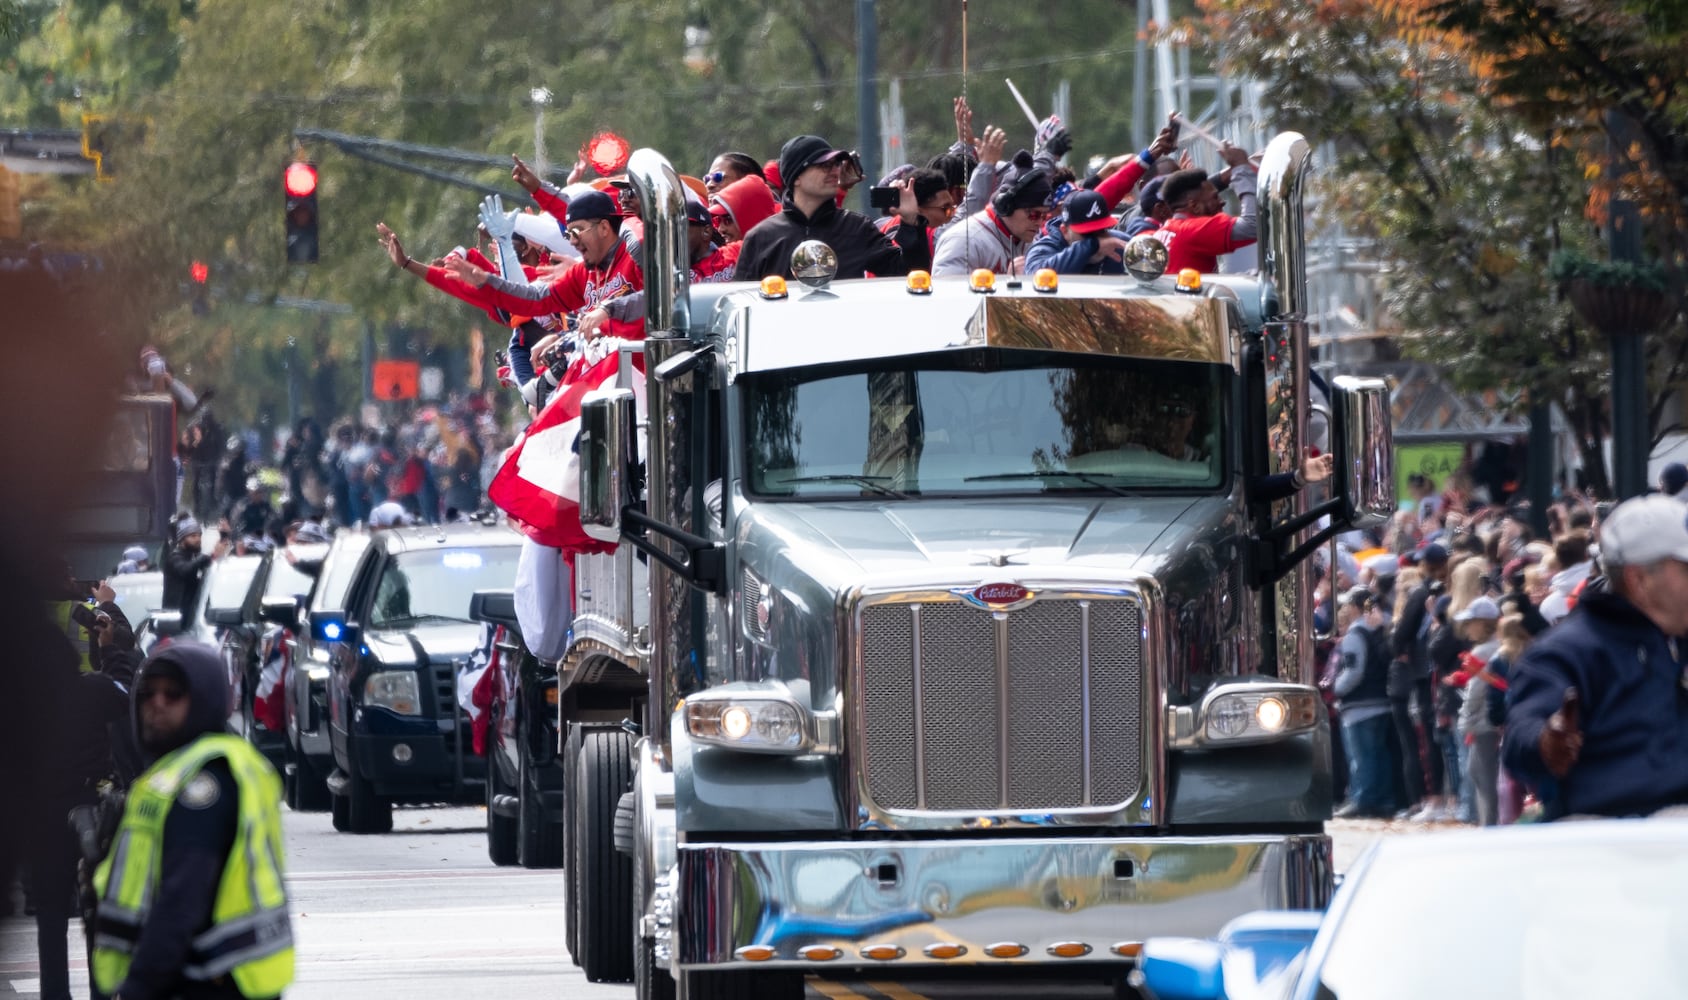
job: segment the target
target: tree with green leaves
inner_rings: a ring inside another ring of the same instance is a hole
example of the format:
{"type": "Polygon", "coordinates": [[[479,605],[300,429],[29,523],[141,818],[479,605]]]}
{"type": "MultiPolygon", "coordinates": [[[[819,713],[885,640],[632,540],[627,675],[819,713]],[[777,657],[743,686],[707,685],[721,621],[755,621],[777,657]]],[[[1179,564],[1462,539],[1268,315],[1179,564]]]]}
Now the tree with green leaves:
{"type": "MultiPolygon", "coordinates": [[[[1440,366],[1458,388],[1472,392],[1499,390],[1523,405],[1549,399],[1564,408],[1591,488],[1610,493],[1603,452],[1610,361],[1603,336],[1583,325],[1564,298],[1551,268],[1555,253],[1568,248],[1594,254],[1599,236],[1586,214],[1589,199],[1574,112],[1557,119],[1530,116],[1496,95],[1475,54],[1409,3],[1370,3],[1363,0],[1206,0],[1207,22],[1234,68],[1262,80],[1279,123],[1305,132],[1335,153],[1319,180],[1320,211],[1373,240],[1386,267],[1380,280],[1405,353],[1440,366]]],[[[1667,430],[1657,419],[1670,388],[1688,375],[1688,332],[1679,320],[1650,344],[1655,440],[1667,430]]]]}

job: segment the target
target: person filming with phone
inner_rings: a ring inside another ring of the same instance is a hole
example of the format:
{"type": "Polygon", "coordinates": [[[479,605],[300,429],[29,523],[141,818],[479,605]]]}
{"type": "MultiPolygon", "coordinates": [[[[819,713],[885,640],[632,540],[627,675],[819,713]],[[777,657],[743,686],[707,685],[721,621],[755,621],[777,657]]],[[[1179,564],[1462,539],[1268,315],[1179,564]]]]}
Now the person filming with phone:
{"type": "Polygon", "coordinates": [[[1502,760],[1512,773],[1535,785],[1549,819],[1570,816],[1641,816],[1688,802],[1688,682],[1680,643],[1688,633],[1688,508],[1670,497],[1650,496],[1631,499],[1615,508],[1600,530],[1600,558],[1605,580],[1592,580],[1573,611],[1531,646],[1510,676],[1502,760]]]}

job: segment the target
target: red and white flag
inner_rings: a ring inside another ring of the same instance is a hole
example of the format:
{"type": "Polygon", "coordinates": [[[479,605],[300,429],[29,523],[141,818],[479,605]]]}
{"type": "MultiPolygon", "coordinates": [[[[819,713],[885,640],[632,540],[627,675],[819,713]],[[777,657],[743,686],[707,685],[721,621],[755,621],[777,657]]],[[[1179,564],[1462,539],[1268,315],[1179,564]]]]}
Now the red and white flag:
{"type": "Polygon", "coordinates": [[[616,544],[595,539],[585,533],[579,521],[579,460],[577,442],[580,428],[581,400],[589,393],[614,380],[618,371],[619,351],[613,351],[593,362],[587,354],[573,363],[544,408],[513,445],[488,488],[488,495],[531,540],[569,554],[611,552],[616,544]]]}

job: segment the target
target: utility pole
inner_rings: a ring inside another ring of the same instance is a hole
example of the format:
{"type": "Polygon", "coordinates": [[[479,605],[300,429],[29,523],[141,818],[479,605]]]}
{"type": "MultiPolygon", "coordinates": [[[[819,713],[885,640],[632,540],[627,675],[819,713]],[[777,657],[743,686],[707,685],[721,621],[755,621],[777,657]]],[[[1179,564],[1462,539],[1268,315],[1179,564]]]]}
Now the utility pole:
{"type": "MultiPolygon", "coordinates": [[[[1619,499],[1639,496],[1646,491],[1650,438],[1647,417],[1647,388],[1644,357],[1646,330],[1609,331],[1612,358],[1611,397],[1614,471],[1614,486],[1619,499]]],[[[1642,257],[1642,223],[1636,203],[1626,198],[1612,197],[1605,235],[1611,261],[1640,264],[1642,257]]],[[[1627,117],[1615,110],[1608,113],[1608,141],[1613,162],[1622,164],[1634,127],[1627,117]]]]}
{"type": "MultiPolygon", "coordinates": [[[[855,6],[857,23],[858,51],[857,83],[858,93],[858,139],[856,149],[861,158],[866,181],[864,188],[876,181],[883,173],[880,161],[880,147],[877,87],[877,39],[876,0],[857,0],[855,6]]],[[[864,198],[868,197],[864,189],[864,198]]]]}

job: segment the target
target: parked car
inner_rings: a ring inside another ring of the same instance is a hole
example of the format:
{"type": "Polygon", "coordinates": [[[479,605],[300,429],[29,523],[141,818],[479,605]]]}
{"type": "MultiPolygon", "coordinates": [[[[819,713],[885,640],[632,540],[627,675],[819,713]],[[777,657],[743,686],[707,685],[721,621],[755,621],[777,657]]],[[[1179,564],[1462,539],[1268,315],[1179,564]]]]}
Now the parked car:
{"type": "Polygon", "coordinates": [[[490,694],[486,739],[486,790],[488,854],[496,865],[519,864],[528,868],[554,868],[563,865],[565,786],[557,724],[558,670],[534,657],[523,643],[512,590],[478,591],[471,604],[471,618],[492,625],[487,672],[481,683],[490,694]]]}
{"type": "Polygon", "coordinates": [[[161,639],[194,641],[215,648],[220,645],[223,626],[218,624],[209,613],[211,608],[240,607],[252,592],[263,558],[257,555],[239,556],[228,555],[211,562],[207,568],[191,612],[185,615],[179,610],[156,610],[136,632],[137,646],[144,654],[150,654],[161,639]]]}
{"type": "Polygon", "coordinates": [[[1236,919],[1215,939],[1164,938],[1145,941],[1138,974],[1142,988],[1159,1000],[1216,1000],[1269,997],[1284,1000],[1469,997],[1504,1000],[1544,997],[1679,997],[1688,978],[1688,953],[1674,946],[1688,924],[1688,819],[1649,819],[1556,823],[1389,838],[1378,842],[1356,863],[1322,916],[1302,911],[1263,911],[1236,919]]]}
{"type": "Polygon", "coordinates": [[[475,591],[513,587],[521,537],[510,528],[470,523],[382,531],[363,554],[342,611],[312,611],[310,626],[315,638],[340,637],[330,653],[329,728],[336,770],[330,778],[335,828],[359,834],[391,830],[394,803],[479,802],[485,795],[484,759],[473,753],[471,724],[457,701],[458,676],[477,647],[482,629],[469,618],[475,591]]]}
{"type": "Polygon", "coordinates": [[[290,666],[284,678],[284,726],[287,737],[284,749],[284,782],[288,804],[297,811],[324,811],[332,805],[326,781],[334,767],[328,726],[328,681],[333,648],[343,642],[344,634],[326,629],[321,637],[309,626],[315,616],[343,614],[360,561],[371,540],[367,534],[341,531],[327,549],[320,571],[288,636],[282,639],[290,666]]]}
{"type": "Polygon", "coordinates": [[[284,700],[280,693],[289,661],[285,635],[297,627],[299,607],[314,583],[314,578],[296,568],[287,556],[300,560],[321,560],[328,550],[328,544],[307,544],[274,549],[258,557],[261,566],[238,606],[223,605],[214,595],[205,617],[222,629],[221,650],[236,697],[238,730],[279,769],[284,768],[286,747],[284,700]]]}

